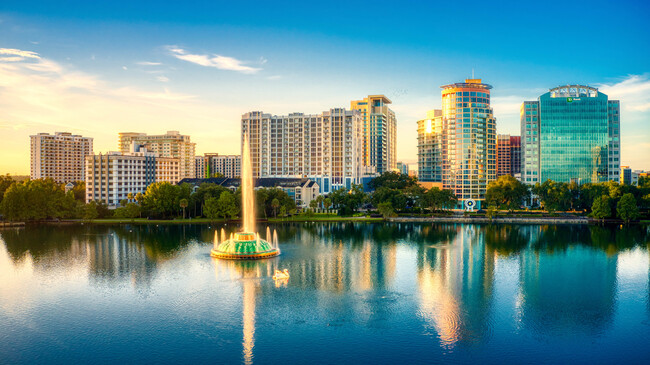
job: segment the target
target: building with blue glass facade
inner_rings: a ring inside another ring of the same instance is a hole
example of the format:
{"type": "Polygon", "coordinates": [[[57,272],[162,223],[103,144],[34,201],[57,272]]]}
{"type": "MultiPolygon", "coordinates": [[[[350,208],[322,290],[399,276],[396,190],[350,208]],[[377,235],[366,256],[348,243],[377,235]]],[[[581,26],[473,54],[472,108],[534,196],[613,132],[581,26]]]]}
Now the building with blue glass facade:
{"type": "Polygon", "coordinates": [[[551,89],[539,97],[537,101],[526,101],[522,104],[520,112],[522,155],[521,181],[530,184],[541,183],[549,179],[557,182],[597,183],[611,180],[618,181],[620,177],[620,105],[618,100],[609,100],[607,95],[592,87],[580,85],[568,85],[551,89]]]}

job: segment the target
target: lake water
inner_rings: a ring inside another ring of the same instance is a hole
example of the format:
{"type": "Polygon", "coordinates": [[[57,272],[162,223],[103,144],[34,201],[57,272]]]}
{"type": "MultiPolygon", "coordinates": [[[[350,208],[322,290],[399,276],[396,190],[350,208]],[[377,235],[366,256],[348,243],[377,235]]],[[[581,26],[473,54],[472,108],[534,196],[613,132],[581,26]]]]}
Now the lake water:
{"type": "Polygon", "coordinates": [[[217,260],[209,256],[215,226],[96,226],[32,227],[0,230],[0,363],[269,363],[569,363],[650,363],[649,227],[528,226],[519,225],[309,223],[271,226],[277,230],[283,255],[269,260],[240,262],[217,260]],[[275,269],[289,269],[289,282],[275,282],[271,277],[275,269]]]}

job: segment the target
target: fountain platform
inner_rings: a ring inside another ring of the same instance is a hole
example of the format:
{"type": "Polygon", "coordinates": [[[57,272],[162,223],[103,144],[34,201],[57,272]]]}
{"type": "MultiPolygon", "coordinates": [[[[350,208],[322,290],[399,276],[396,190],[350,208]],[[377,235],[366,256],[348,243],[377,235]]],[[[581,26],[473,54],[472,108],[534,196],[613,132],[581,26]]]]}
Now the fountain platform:
{"type": "Polygon", "coordinates": [[[215,248],[211,250],[211,256],[214,257],[224,259],[242,259],[246,260],[270,258],[279,255],[280,251],[278,248],[274,248],[271,243],[262,239],[255,233],[244,232],[234,233],[234,237],[222,242],[215,248]]]}

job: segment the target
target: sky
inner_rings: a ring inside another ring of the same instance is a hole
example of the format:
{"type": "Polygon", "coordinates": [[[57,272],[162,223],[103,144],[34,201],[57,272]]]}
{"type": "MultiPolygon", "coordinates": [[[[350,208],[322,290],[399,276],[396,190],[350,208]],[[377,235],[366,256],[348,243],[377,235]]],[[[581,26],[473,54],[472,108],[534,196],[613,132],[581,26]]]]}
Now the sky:
{"type": "Polygon", "coordinates": [[[397,158],[408,163],[417,163],[416,121],[425,117],[427,110],[441,107],[441,85],[462,81],[472,75],[492,85],[492,100],[498,133],[519,135],[519,107],[524,100],[536,100],[538,96],[559,85],[582,84],[594,86],[621,103],[622,165],[650,171],[650,1],[499,2],[471,1],[458,2],[390,1],[359,2],[213,1],[25,1],[3,0],[0,4],[0,174],[29,174],[29,136],[41,132],[63,131],[93,137],[95,154],[116,150],[118,132],[162,134],[171,129],[190,135],[197,144],[197,154],[212,152],[238,155],[241,114],[258,110],[277,115],[293,112],[318,113],[333,107],[350,107],[350,102],[372,94],[383,94],[392,100],[398,122],[397,158]]]}

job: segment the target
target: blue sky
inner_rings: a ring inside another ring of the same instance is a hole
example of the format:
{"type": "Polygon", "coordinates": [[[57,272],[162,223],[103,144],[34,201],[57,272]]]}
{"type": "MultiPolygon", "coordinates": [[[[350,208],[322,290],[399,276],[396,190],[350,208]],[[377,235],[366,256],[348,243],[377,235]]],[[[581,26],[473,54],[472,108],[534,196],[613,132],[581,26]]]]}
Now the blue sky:
{"type": "Polygon", "coordinates": [[[116,149],[118,131],[140,131],[153,134],[175,129],[192,136],[199,152],[238,153],[239,117],[252,109],[277,114],[299,111],[314,114],[333,107],[349,107],[349,101],[370,94],[384,94],[391,98],[398,118],[398,160],[416,162],[416,122],[430,109],[440,107],[440,85],[460,81],[474,73],[493,86],[492,95],[499,133],[519,134],[519,105],[525,100],[532,100],[552,87],[572,82],[593,85],[622,102],[623,164],[650,171],[650,48],[650,27],[647,20],[650,7],[645,1],[609,2],[461,2],[430,3],[417,1],[357,3],[341,2],[220,2],[110,1],[3,1],[0,5],[0,107],[0,173],[29,173],[28,135],[39,132],[69,131],[95,137],[95,153],[116,149]]]}

